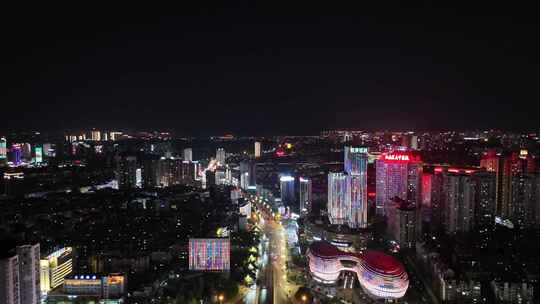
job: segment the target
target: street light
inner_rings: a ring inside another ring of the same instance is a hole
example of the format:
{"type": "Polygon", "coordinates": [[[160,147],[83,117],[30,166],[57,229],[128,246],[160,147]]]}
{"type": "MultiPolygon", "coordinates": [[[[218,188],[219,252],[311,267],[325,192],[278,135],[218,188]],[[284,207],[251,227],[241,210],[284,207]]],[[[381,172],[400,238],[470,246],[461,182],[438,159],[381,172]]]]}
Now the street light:
{"type": "Polygon", "coordinates": [[[223,303],[224,297],[224,295],[223,294],[219,294],[218,297],[219,303],[223,303]]]}
{"type": "Polygon", "coordinates": [[[307,297],[304,293],[304,295],[302,295],[301,300],[305,303],[307,301],[307,297]]]}

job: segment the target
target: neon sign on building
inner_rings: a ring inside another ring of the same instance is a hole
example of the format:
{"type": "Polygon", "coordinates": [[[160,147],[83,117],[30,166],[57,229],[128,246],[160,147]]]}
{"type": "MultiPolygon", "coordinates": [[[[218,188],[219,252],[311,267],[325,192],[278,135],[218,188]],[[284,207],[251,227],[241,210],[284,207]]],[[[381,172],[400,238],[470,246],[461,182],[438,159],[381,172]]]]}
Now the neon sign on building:
{"type": "Polygon", "coordinates": [[[410,158],[408,154],[388,154],[384,155],[384,157],[385,160],[402,161],[410,161],[410,158]]]}

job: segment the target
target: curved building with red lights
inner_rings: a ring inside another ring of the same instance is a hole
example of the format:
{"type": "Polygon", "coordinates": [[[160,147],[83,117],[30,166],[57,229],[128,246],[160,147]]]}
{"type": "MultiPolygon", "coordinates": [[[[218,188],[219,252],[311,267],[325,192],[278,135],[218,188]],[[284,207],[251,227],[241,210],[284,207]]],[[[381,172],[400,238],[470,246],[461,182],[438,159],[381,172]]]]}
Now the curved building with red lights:
{"type": "Polygon", "coordinates": [[[341,272],[355,272],[363,290],[373,298],[394,299],[400,298],[404,296],[409,284],[408,276],[403,265],[393,257],[384,253],[376,251],[366,251],[362,253],[351,253],[342,251],[329,243],[325,242],[313,242],[309,248],[308,253],[310,272],[314,280],[324,284],[335,284],[338,280],[341,272]]]}

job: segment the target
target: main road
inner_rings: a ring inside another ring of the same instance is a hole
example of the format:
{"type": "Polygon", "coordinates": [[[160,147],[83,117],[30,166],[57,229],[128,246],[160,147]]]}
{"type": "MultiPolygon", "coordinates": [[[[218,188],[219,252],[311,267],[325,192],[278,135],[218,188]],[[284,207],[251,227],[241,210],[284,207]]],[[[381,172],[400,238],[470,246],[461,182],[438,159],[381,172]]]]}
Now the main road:
{"type": "Polygon", "coordinates": [[[264,208],[260,205],[258,205],[264,220],[261,220],[261,227],[266,239],[263,243],[261,255],[261,266],[256,288],[244,297],[244,303],[275,304],[293,303],[292,298],[297,289],[295,285],[288,282],[286,274],[286,267],[289,256],[285,231],[281,224],[272,217],[269,211],[264,208]]]}

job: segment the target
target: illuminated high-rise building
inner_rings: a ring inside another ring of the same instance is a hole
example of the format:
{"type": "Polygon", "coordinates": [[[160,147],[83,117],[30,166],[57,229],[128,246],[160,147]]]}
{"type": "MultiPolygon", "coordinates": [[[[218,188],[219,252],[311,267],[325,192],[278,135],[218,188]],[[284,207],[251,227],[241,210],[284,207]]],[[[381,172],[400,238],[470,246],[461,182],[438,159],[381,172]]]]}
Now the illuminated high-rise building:
{"type": "Polygon", "coordinates": [[[55,150],[53,144],[49,143],[44,143],[43,146],[43,155],[46,157],[54,157],[55,155],[55,150]]]}
{"type": "Polygon", "coordinates": [[[299,180],[299,194],[300,214],[303,215],[308,214],[310,210],[312,202],[312,183],[311,179],[302,177],[300,177],[299,180]]]}
{"type": "Polygon", "coordinates": [[[477,167],[459,167],[437,166],[432,168],[428,168],[423,172],[422,185],[422,214],[421,219],[429,223],[429,230],[433,231],[442,228],[449,233],[465,232],[474,229],[487,235],[495,223],[496,189],[496,178],[494,172],[489,172],[477,167]]]}
{"type": "Polygon", "coordinates": [[[22,148],[20,144],[13,144],[11,148],[12,161],[15,166],[17,166],[21,164],[22,160],[22,148]]]}
{"type": "Polygon", "coordinates": [[[137,180],[136,181],[137,162],[137,158],[133,156],[116,156],[116,173],[119,189],[131,189],[136,188],[137,180]]]}
{"type": "Polygon", "coordinates": [[[367,168],[367,157],[368,150],[364,147],[356,147],[346,146],[344,149],[344,168],[346,173],[353,175],[365,175],[367,168]]]}
{"type": "Polygon", "coordinates": [[[224,149],[222,148],[218,148],[216,152],[216,159],[219,164],[224,165],[226,160],[226,154],[224,149]]]}
{"type": "Polygon", "coordinates": [[[1,303],[10,304],[21,304],[20,297],[19,269],[19,260],[18,255],[14,252],[10,252],[4,256],[0,256],[0,295],[1,303]]]}
{"type": "Polygon", "coordinates": [[[0,139],[0,162],[3,161],[5,161],[7,157],[7,143],[6,138],[2,137],[0,139]]]}
{"type": "Polygon", "coordinates": [[[245,189],[252,188],[256,187],[256,164],[254,161],[250,160],[245,160],[240,162],[240,184],[241,188],[245,189]]]}
{"type": "Polygon", "coordinates": [[[494,172],[481,171],[474,173],[473,178],[476,183],[475,221],[475,229],[483,233],[487,233],[494,225],[496,212],[496,176],[494,172]]]}
{"type": "Polygon", "coordinates": [[[183,160],[181,164],[181,183],[188,184],[194,184],[196,180],[197,181],[201,179],[201,178],[198,173],[202,172],[201,170],[201,164],[196,161],[194,162],[187,161],[183,160]]]}
{"type": "Polygon", "coordinates": [[[192,149],[190,148],[185,148],[183,151],[183,160],[186,161],[191,161],[189,162],[193,161],[192,149]]]}
{"type": "Polygon", "coordinates": [[[226,172],[228,171],[222,167],[215,169],[215,181],[216,185],[226,185],[228,182],[226,176],[226,172]]]}
{"type": "Polygon", "coordinates": [[[540,201],[537,197],[540,193],[536,193],[539,175],[534,173],[520,173],[513,176],[511,183],[511,193],[510,204],[511,208],[509,218],[515,226],[522,228],[531,228],[535,223],[535,212],[540,212],[537,205],[540,201]]]}
{"type": "Polygon", "coordinates": [[[34,162],[39,164],[39,163],[43,162],[43,148],[40,146],[35,146],[34,149],[34,162]]]}
{"type": "Polygon", "coordinates": [[[411,138],[410,148],[413,150],[418,150],[418,136],[416,135],[412,135],[411,138]]]}
{"type": "Polygon", "coordinates": [[[409,202],[396,197],[391,200],[387,215],[388,219],[388,231],[395,241],[403,248],[415,249],[416,235],[416,220],[417,218],[415,210],[415,205],[409,202]]]}
{"type": "Polygon", "coordinates": [[[151,188],[156,187],[160,185],[160,160],[159,156],[153,155],[145,155],[145,156],[142,162],[141,174],[142,176],[142,184],[144,188],[151,188]]]}
{"type": "Polygon", "coordinates": [[[98,130],[91,130],[91,140],[94,141],[101,141],[101,132],[98,130]]]}
{"type": "Polygon", "coordinates": [[[255,142],[254,145],[254,154],[255,158],[257,158],[261,157],[261,142],[255,142]]]}
{"type": "Polygon", "coordinates": [[[420,157],[409,152],[395,151],[396,152],[383,154],[376,162],[376,213],[383,215],[386,213],[385,207],[394,197],[398,197],[404,200],[408,200],[416,205],[420,202],[422,167],[420,157]]]}
{"type": "Polygon", "coordinates": [[[512,189],[513,185],[519,185],[519,180],[522,179],[522,175],[534,172],[535,170],[535,159],[529,154],[527,150],[522,149],[519,153],[515,152],[507,154],[502,153],[498,153],[494,150],[488,150],[483,156],[481,160],[481,166],[496,174],[496,196],[497,206],[496,211],[497,215],[506,219],[513,218],[514,210],[517,210],[513,205],[517,200],[512,197],[516,192],[512,189]],[[518,181],[513,181],[514,179],[518,179],[518,181]]]}
{"type": "Polygon", "coordinates": [[[367,177],[368,155],[367,147],[355,147],[345,146],[344,161],[345,172],[349,175],[350,189],[351,193],[350,204],[347,208],[346,212],[348,225],[352,228],[363,228],[367,227],[367,212],[368,208],[367,201],[367,177]]]}
{"type": "Polygon", "coordinates": [[[281,175],[280,178],[280,188],[281,200],[283,204],[290,207],[295,205],[295,179],[293,176],[287,175],[281,175]]]}
{"type": "Polygon", "coordinates": [[[40,244],[34,244],[32,245],[27,245],[17,246],[16,250],[18,255],[19,277],[20,301],[21,304],[25,303],[36,304],[40,303],[40,244]]]}
{"type": "Polygon", "coordinates": [[[328,175],[328,196],[327,209],[329,220],[331,224],[345,224],[346,219],[347,215],[346,212],[347,208],[350,204],[351,195],[350,184],[349,176],[345,173],[341,172],[330,172],[328,175]]]}
{"type": "Polygon", "coordinates": [[[443,224],[447,233],[452,234],[459,232],[466,232],[471,231],[474,227],[475,220],[476,184],[471,174],[458,172],[448,171],[444,177],[444,189],[443,193],[445,206],[444,207],[444,213],[443,224]]]}

